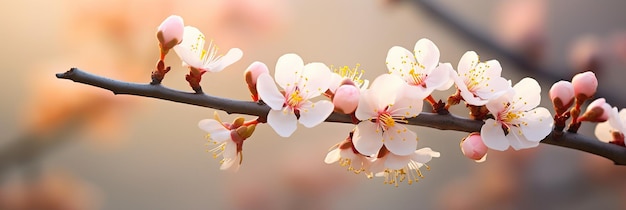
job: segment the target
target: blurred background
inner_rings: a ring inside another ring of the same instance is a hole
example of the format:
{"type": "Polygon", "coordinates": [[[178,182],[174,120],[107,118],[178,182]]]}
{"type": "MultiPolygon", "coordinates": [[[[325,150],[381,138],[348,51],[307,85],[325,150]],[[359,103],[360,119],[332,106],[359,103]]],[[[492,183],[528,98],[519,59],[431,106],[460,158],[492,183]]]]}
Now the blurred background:
{"type": "MultiPolygon", "coordinates": [[[[466,133],[415,127],[422,147],[430,147],[443,154],[429,163],[431,169],[421,181],[410,186],[403,183],[397,188],[383,184],[383,180],[354,174],[337,165],[325,165],[323,160],[329,148],[346,137],[352,125],[326,123],[311,129],[300,127],[291,138],[281,138],[268,126],[260,126],[244,146],[244,162],[237,174],[219,171],[219,161],[206,151],[204,133],[196,126],[199,120],[212,117],[214,110],[160,100],[113,94],[104,90],[55,78],[54,74],[76,67],[92,73],[127,81],[147,83],[158,57],[156,27],[170,14],[182,15],[186,25],[195,25],[223,49],[238,47],[244,51],[244,58],[219,74],[205,74],[202,85],[206,93],[242,100],[250,99],[242,74],[245,68],[254,61],[264,61],[272,71],[278,57],[286,53],[297,53],[307,62],[319,61],[335,67],[360,65],[366,71],[364,77],[371,80],[386,71],[385,60],[388,49],[396,45],[411,49],[419,38],[430,38],[441,50],[441,62],[450,62],[455,67],[464,51],[477,50],[482,60],[497,59],[502,63],[504,76],[515,82],[526,76],[536,77],[543,86],[543,106],[551,107],[546,92],[557,77],[568,80],[577,72],[594,69],[610,103],[626,99],[619,91],[626,87],[623,82],[626,63],[626,3],[622,1],[490,0],[462,4],[453,0],[436,1],[436,5],[523,59],[528,65],[523,67],[489,46],[468,37],[428,11],[420,1],[373,0],[313,1],[279,0],[218,0],[204,1],[182,0],[70,0],[48,1],[27,0],[6,2],[0,7],[3,47],[0,53],[5,74],[0,78],[2,105],[0,115],[0,209],[404,209],[625,209],[626,168],[613,166],[610,161],[573,150],[545,145],[524,151],[490,152],[486,162],[479,164],[465,158],[457,145],[466,133]]],[[[172,52],[165,60],[173,69],[164,80],[164,85],[177,89],[191,91],[183,77],[186,71],[172,52]]],[[[580,132],[592,136],[595,125],[584,124],[580,132]]],[[[454,107],[452,113],[468,116],[463,105],[454,107]]],[[[435,92],[435,98],[444,99],[453,92],[435,92]]],[[[220,112],[226,122],[235,118],[220,112]]],[[[623,103],[612,104],[624,109],[623,103]]]]}

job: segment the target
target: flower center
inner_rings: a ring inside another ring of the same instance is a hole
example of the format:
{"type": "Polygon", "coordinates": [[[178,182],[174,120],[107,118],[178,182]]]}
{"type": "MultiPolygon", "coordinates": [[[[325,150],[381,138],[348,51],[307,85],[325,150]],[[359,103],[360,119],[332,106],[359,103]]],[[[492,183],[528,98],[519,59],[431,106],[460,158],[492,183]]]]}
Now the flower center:
{"type": "Polygon", "coordinates": [[[485,88],[489,84],[485,84],[490,78],[485,76],[485,73],[489,66],[483,63],[481,63],[485,65],[478,64],[475,68],[470,70],[469,72],[464,75],[467,78],[465,82],[468,88],[468,90],[472,91],[478,88],[481,88],[484,84],[485,88]]]}
{"type": "Polygon", "coordinates": [[[298,107],[298,106],[302,100],[303,102],[303,98],[304,97],[300,96],[300,92],[299,89],[296,89],[295,91],[290,94],[289,95],[286,103],[287,105],[288,106],[293,108],[298,107]]]}
{"type": "Polygon", "coordinates": [[[379,115],[377,121],[382,128],[384,132],[395,125],[395,120],[390,114],[385,112],[379,115]]]}
{"type": "Polygon", "coordinates": [[[415,69],[411,69],[409,73],[413,81],[413,85],[426,87],[426,85],[424,82],[424,81],[427,76],[426,74],[421,73],[417,73],[416,74],[415,69]]]}

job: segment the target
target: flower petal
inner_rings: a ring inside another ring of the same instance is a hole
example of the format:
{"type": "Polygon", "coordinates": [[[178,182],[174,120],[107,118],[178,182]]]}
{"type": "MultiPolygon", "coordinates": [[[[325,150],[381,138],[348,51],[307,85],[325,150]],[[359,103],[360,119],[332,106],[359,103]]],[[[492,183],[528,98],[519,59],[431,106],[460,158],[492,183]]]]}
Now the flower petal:
{"type": "Polygon", "coordinates": [[[417,140],[418,142],[417,135],[412,131],[407,129],[405,126],[396,124],[396,125],[390,128],[385,132],[383,134],[383,140],[384,144],[391,153],[398,155],[408,155],[412,154],[415,150],[417,146],[417,140]]]}
{"type": "Polygon", "coordinates": [[[340,149],[338,148],[336,148],[332,150],[326,155],[324,162],[328,164],[331,164],[337,162],[341,158],[340,153],[340,149]]]}
{"type": "Polygon", "coordinates": [[[180,44],[176,45],[174,49],[176,53],[181,59],[183,61],[183,65],[188,65],[197,68],[203,68],[201,55],[205,44],[205,36],[196,28],[191,26],[187,26],[184,28],[183,39],[180,44]]]}
{"type": "Polygon", "coordinates": [[[549,135],[552,130],[553,124],[552,116],[548,109],[542,107],[538,107],[525,113],[525,117],[523,120],[525,123],[520,124],[520,127],[526,139],[533,141],[538,142],[543,139],[548,135],[549,135]]]}
{"type": "Polygon", "coordinates": [[[520,135],[520,128],[515,127],[511,127],[510,133],[506,136],[507,139],[511,146],[514,150],[518,150],[536,147],[539,145],[539,141],[531,141],[527,139],[524,135],[520,135]]]}
{"type": "Polygon", "coordinates": [[[230,139],[230,131],[217,121],[213,119],[204,119],[200,121],[199,120],[198,126],[203,130],[209,133],[209,138],[214,141],[219,143],[224,141],[230,139]]]}
{"type": "Polygon", "coordinates": [[[293,134],[297,128],[297,119],[294,113],[286,108],[282,110],[270,110],[267,117],[267,123],[274,129],[276,133],[282,137],[288,137],[293,134]]]}
{"type": "Polygon", "coordinates": [[[343,78],[338,74],[333,72],[330,76],[330,84],[328,88],[333,94],[336,90],[341,84],[343,80],[343,78]]]}
{"type": "Polygon", "coordinates": [[[368,98],[371,99],[370,103],[374,103],[376,107],[380,109],[384,109],[387,105],[392,104],[396,101],[396,98],[403,87],[407,85],[403,80],[398,77],[388,74],[384,74],[377,77],[367,91],[369,91],[368,98]]]}
{"type": "Polygon", "coordinates": [[[301,75],[302,69],[303,71],[304,64],[303,60],[296,54],[285,54],[278,59],[275,70],[275,75],[276,83],[284,89],[287,89],[288,86],[294,87],[296,82],[298,82],[301,75]]]}
{"type": "Polygon", "coordinates": [[[426,73],[430,73],[437,65],[439,65],[440,52],[438,48],[431,40],[423,38],[423,39],[418,40],[414,48],[415,57],[418,63],[422,65],[417,68],[422,68],[426,73]]]}
{"type": "Polygon", "coordinates": [[[457,73],[455,72],[454,72],[453,68],[450,63],[443,63],[436,67],[427,78],[426,83],[427,87],[431,87],[438,90],[446,90],[450,88],[454,82],[454,81],[451,77],[451,75],[457,73]]]}
{"type": "Polygon", "coordinates": [[[386,60],[386,64],[388,69],[390,73],[401,77],[404,80],[412,79],[409,73],[413,68],[416,61],[413,53],[403,47],[395,46],[388,51],[388,54],[386,60]]]}
{"type": "Polygon", "coordinates": [[[355,113],[356,118],[360,120],[367,120],[373,117],[377,116],[377,113],[379,109],[377,105],[373,102],[372,97],[371,97],[367,95],[371,94],[369,90],[364,90],[366,91],[361,92],[358,105],[356,110],[355,113]]]}
{"type": "Polygon", "coordinates": [[[317,62],[313,62],[315,63],[310,63],[304,66],[302,73],[302,79],[300,80],[302,84],[298,84],[304,94],[305,94],[307,99],[313,98],[322,94],[327,91],[331,83],[330,79],[331,75],[330,69],[324,64],[317,62]]]}
{"type": "Polygon", "coordinates": [[[281,110],[284,104],[285,98],[283,94],[279,91],[274,82],[274,81],[268,73],[263,73],[258,77],[257,82],[257,89],[259,96],[268,106],[274,110],[281,110]]]}
{"type": "Polygon", "coordinates": [[[505,93],[507,91],[512,88],[510,84],[510,81],[505,79],[506,78],[498,77],[493,77],[485,83],[487,84],[482,88],[475,90],[474,94],[483,100],[489,100],[500,95],[505,93]]]}
{"type": "Polygon", "coordinates": [[[517,105],[516,110],[529,110],[538,106],[541,99],[541,94],[540,96],[541,89],[539,85],[536,80],[527,77],[523,79],[515,85],[513,87],[516,93],[514,98],[515,102],[511,101],[517,105]]]}
{"type": "Polygon", "coordinates": [[[603,123],[598,123],[595,129],[595,135],[599,140],[603,142],[607,142],[607,143],[613,140],[612,130],[614,130],[614,128],[608,123],[610,122],[601,122],[603,123]]]}
{"type": "Polygon", "coordinates": [[[427,147],[426,147],[415,151],[414,154],[411,155],[411,159],[416,162],[421,163],[425,163],[429,162],[432,158],[433,157],[440,157],[440,153],[432,150],[431,148],[427,147]]]}
{"type": "MultiPolygon", "coordinates": [[[[423,98],[414,98],[402,97],[404,98],[399,98],[395,103],[389,106],[389,111],[392,116],[399,116],[408,117],[406,118],[414,117],[421,113],[421,112],[423,108],[423,98]]],[[[412,88],[408,88],[409,91],[412,88]]]]}
{"type": "Polygon", "coordinates": [[[458,75],[462,77],[471,70],[478,64],[479,60],[478,54],[476,52],[472,51],[467,51],[461,58],[457,67],[458,75]]]}
{"type": "Polygon", "coordinates": [[[231,159],[229,158],[235,159],[237,155],[237,145],[232,141],[230,141],[226,143],[224,150],[222,154],[222,156],[226,159],[231,159]]]}
{"type": "Polygon", "coordinates": [[[371,156],[375,154],[379,151],[383,144],[381,133],[382,132],[377,126],[377,125],[369,121],[361,121],[356,127],[353,136],[353,144],[356,150],[361,154],[371,156]]]}
{"type": "Polygon", "coordinates": [[[326,100],[322,100],[315,103],[308,101],[304,102],[301,106],[299,110],[300,110],[300,117],[298,121],[303,125],[308,128],[313,127],[323,122],[334,110],[334,106],[332,102],[326,100]]]}
{"type": "Polygon", "coordinates": [[[496,121],[492,119],[487,119],[481,129],[481,136],[485,145],[489,148],[494,150],[503,151],[507,149],[511,145],[507,139],[504,134],[501,124],[496,121]]]}
{"type": "Polygon", "coordinates": [[[223,70],[226,67],[234,63],[242,58],[243,54],[242,50],[238,48],[232,48],[222,57],[215,61],[211,63],[207,63],[205,67],[208,71],[214,72],[218,72],[223,70]]]}
{"type": "Polygon", "coordinates": [[[410,156],[407,155],[403,156],[392,154],[387,154],[386,157],[384,164],[385,167],[394,170],[398,170],[407,166],[410,160],[410,156]]]}

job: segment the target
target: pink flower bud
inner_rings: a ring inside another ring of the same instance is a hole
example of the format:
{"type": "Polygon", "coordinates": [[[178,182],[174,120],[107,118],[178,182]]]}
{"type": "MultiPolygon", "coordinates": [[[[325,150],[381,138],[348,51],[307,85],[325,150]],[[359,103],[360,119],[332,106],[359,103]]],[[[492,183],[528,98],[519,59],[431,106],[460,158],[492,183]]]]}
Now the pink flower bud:
{"type": "Polygon", "coordinates": [[[574,89],[572,83],[565,81],[559,81],[552,86],[549,92],[549,96],[554,106],[557,113],[562,113],[566,111],[572,104],[575,96],[574,93],[574,89]]]}
{"type": "Polygon", "coordinates": [[[179,16],[175,15],[171,15],[162,22],[159,26],[157,32],[157,38],[159,42],[162,51],[166,52],[173,47],[181,42],[183,38],[184,26],[183,19],[179,16]]]}
{"type": "Polygon", "coordinates": [[[585,72],[581,73],[575,75],[572,80],[572,83],[576,97],[579,97],[580,93],[581,94],[587,97],[583,99],[585,99],[589,98],[595,94],[598,84],[598,82],[594,73],[590,71],[585,72]]]}
{"type": "Polygon", "coordinates": [[[610,113],[612,109],[610,105],[606,102],[604,98],[599,98],[590,103],[585,112],[581,117],[579,117],[577,121],[582,122],[582,121],[597,122],[603,122],[607,121],[609,117],[609,113],[610,113]]]}
{"type": "Polygon", "coordinates": [[[256,87],[257,80],[259,76],[260,75],[264,73],[269,73],[268,67],[263,63],[261,62],[256,61],[251,64],[244,72],[244,74],[245,80],[252,95],[252,97],[254,101],[258,101],[258,93],[256,87]]]}
{"type": "Polygon", "coordinates": [[[353,113],[356,109],[359,103],[360,91],[356,86],[352,85],[341,85],[336,91],[332,101],[335,107],[335,110],[342,113],[347,114],[353,113]]]}
{"type": "Polygon", "coordinates": [[[488,149],[486,145],[484,144],[482,139],[479,133],[470,133],[469,136],[463,139],[460,144],[461,149],[464,155],[468,158],[476,161],[477,162],[482,162],[486,160],[486,156],[488,149]]]}

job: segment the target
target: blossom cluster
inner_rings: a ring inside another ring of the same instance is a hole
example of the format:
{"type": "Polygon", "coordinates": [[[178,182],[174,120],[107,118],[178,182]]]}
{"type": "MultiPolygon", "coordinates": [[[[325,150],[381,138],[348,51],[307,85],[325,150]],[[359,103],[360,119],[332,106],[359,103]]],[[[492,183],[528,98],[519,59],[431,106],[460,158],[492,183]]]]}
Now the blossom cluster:
{"type": "MultiPolygon", "coordinates": [[[[611,141],[623,144],[623,134],[626,129],[626,111],[622,110],[619,114],[602,99],[592,103],[584,114],[579,117],[581,104],[592,97],[597,81],[586,73],[575,76],[572,83],[563,81],[556,83],[549,92],[556,112],[554,117],[547,108],[539,107],[541,96],[541,86],[532,78],[524,78],[515,84],[501,75],[502,67],[497,60],[481,61],[475,51],[467,51],[459,60],[455,69],[451,63],[441,62],[439,48],[430,39],[418,39],[412,51],[396,45],[389,49],[385,62],[389,73],[378,76],[371,83],[363,78],[364,71],[346,66],[336,69],[320,62],[305,63],[299,55],[291,53],[281,56],[275,64],[273,77],[266,63],[254,62],[246,69],[244,76],[253,101],[267,105],[270,109],[267,115],[251,121],[238,118],[232,123],[224,123],[219,118],[202,120],[198,126],[209,133],[208,139],[219,146],[211,150],[215,156],[223,156],[221,169],[239,169],[244,139],[251,137],[257,124],[266,123],[280,136],[289,138],[297,129],[299,123],[308,128],[314,127],[325,121],[333,113],[350,115],[355,126],[347,132],[347,137],[331,148],[324,161],[330,164],[337,162],[352,172],[370,177],[384,177],[386,183],[397,186],[401,182],[413,183],[423,177],[422,168],[430,169],[427,163],[441,154],[427,147],[418,148],[419,135],[407,127],[408,120],[417,116],[422,112],[424,101],[431,105],[434,113],[447,114],[450,106],[464,102],[470,111],[470,118],[484,122],[480,132],[473,133],[461,141],[461,151],[470,159],[484,162],[488,149],[503,151],[509,148],[517,150],[535,147],[554,130],[562,131],[566,120],[571,116],[570,131],[575,132],[581,121],[609,122],[598,126],[599,135],[609,134],[611,141]],[[457,91],[447,99],[447,104],[433,97],[432,92],[447,90],[453,87],[457,91]]],[[[172,48],[190,70],[186,79],[196,92],[201,92],[200,79],[205,72],[218,72],[241,58],[244,53],[236,48],[229,50],[225,56],[217,55],[217,48],[210,42],[208,50],[204,49],[205,37],[196,27],[184,26],[181,17],[172,16],[162,23],[157,34],[162,55],[155,74],[159,80],[170,69],[163,66],[163,56],[172,48]]]]}

